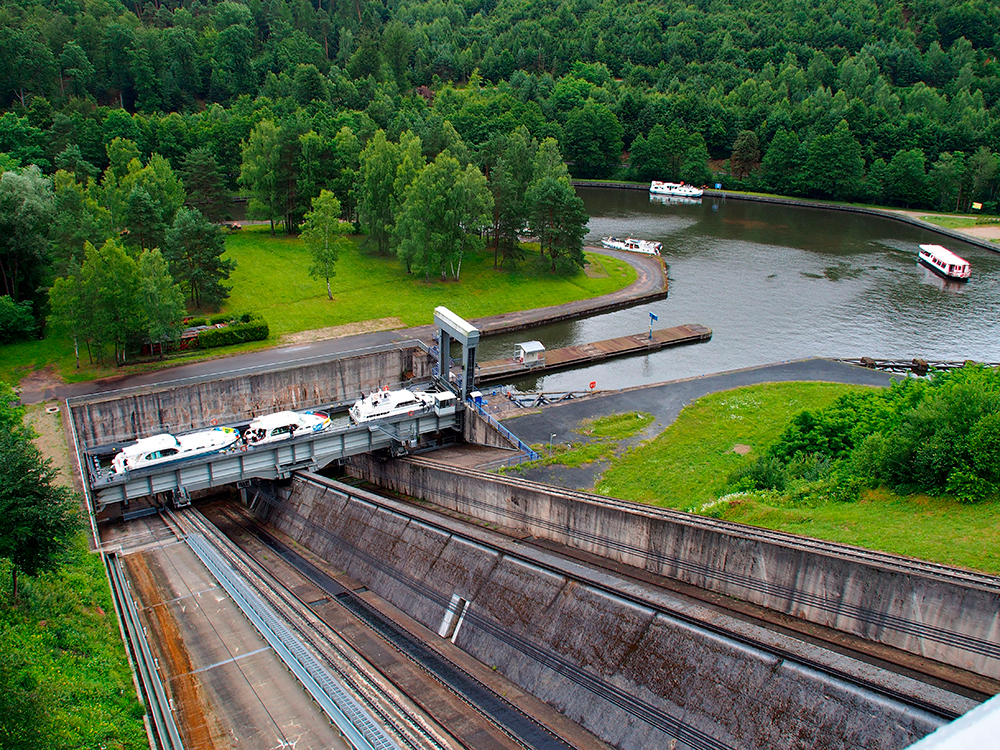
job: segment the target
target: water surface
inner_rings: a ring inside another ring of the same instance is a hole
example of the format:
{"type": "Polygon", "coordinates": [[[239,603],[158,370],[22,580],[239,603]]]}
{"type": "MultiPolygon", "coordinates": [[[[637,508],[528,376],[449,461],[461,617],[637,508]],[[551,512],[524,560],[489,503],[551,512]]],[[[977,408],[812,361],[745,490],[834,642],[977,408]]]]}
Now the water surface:
{"type": "Polygon", "coordinates": [[[512,356],[515,342],[536,339],[553,348],[648,331],[650,311],[658,315],[657,327],[699,322],[713,329],[712,341],[519,381],[523,389],[582,390],[595,380],[598,388],[620,388],[814,356],[1000,361],[1000,254],[910,225],[879,217],[729,199],[705,199],[695,204],[656,203],[643,191],[582,188],[578,190],[591,216],[586,244],[599,245],[603,235],[628,236],[661,241],[669,277],[669,298],[657,303],[577,321],[554,324],[514,334],[484,338],[477,356],[482,360],[512,356]],[[916,263],[917,245],[929,242],[943,244],[972,262],[972,278],[967,284],[949,282],[916,263]]]}

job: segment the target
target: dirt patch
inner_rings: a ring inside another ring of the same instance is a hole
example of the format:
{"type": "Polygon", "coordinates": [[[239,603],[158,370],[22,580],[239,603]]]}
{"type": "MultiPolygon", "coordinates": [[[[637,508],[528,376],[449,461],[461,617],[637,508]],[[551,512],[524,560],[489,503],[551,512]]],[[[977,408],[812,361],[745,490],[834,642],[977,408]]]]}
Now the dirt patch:
{"type": "Polygon", "coordinates": [[[49,413],[45,409],[53,404],[33,404],[25,408],[24,422],[33,429],[38,436],[33,441],[44,457],[52,461],[53,468],[58,470],[57,484],[74,489],[73,481],[74,473],[60,412],[49,413]]]}
{"type": "Polygon", "coordinates": [[[737,443],[733,447],[731,451],[739,455],[746,455],[750,453],[752,449],[749,445],[737,443]]]}
{"type": "Polygon", "coordinates": [[[49,366],[33,371],[20,380],[19,385],[20,392],[24,395],[25,399],[34,402],[55,398],[55,389],[66,383],[57,373],[54,364],[49,366]]]}
{"type": "Polygon", "coordinates": [[[389,317],[348,324],[304,331],[282,335],[279,340],[279,345],[300,344],[380,331],[397,329],[406,327],[405,323],[397,317],[389,317]]]}
{"type": "Polygon", "coordinates": [[[589,278],[607,278],[609,275],[601,263],[596,263],[586,262],[584,269],[585,275],[589,278]]]}

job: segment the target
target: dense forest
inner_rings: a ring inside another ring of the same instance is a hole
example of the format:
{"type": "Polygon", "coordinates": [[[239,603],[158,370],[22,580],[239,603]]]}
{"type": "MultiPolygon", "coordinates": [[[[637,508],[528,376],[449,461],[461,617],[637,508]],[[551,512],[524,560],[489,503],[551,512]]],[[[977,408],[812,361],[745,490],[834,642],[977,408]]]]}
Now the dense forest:
{"type": "MultiPolygon", "coordinates": [[[[121,3],[116,0],[7,1],[0,8],[0,170],[0,293],[10,297],[3,320],[43,315],[51,282],[85,263],[87,250],[120,239],[138,254],[160,246],[172,275],[194,306],[212,306],[224,294],[225,264],[206,255],[210,271],[191,265],[182,235],[201,219],[222,220],[232,191],[249,197],[251,214],[295,232],[323,188],[332,191],[346,220],[357,222],[382,252],[401,252],[409,269],[417,248],[403,236],[398,222],[426,216],[420,206],[403,207],[405,192],[421,170],[448,156],[436,169],[475,188],[469,216],[446,228],[406,224],[406,235],[488,234],[499,264],[519,257],[516,235],[538,223],[543,195],[564,212],[550,260],[580,262],[575,245],[581,208],[551,182],[543,191],[536,157],[553,143],[575,177],[685,180],[801,196],[953,210],[996,212],[1000,142],[1000,7],[984,0],[809,2],[718,0],[646,2],[485,0],[377,3],[366,0],[272,0],[121,3]],[[401,179],[378,183],[366,158],[378,143],[401,179]],[[490,197],[466,169],[471,165],[483,174],[490,197]],[[209,275],[204,302],[193,279],[209,275]]],[[[425,258],[421,268],[443,273],[455,259],[425,258]]],[[[541,165],[555,183],[566,176],[541,165]]]]}

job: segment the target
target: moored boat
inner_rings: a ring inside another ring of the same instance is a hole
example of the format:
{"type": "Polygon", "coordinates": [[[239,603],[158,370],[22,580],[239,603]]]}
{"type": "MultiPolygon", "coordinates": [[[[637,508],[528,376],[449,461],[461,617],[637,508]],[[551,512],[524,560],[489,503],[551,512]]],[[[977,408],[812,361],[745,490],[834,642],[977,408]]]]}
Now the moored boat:
{"type": "Polygon", "coordinates": [[[624,239],[613,237],[607,237],[602,239],[602,246],[608,249],[618,250],[639,253],[649,255],[659,256],[663,245],[659,242],[638,239],[629,237],[624,239]]]}
{"type": "Polygon", "coordinates": [[[704,190],[682,182],[677,183],[658,181],[652,181],[650,187],[649,192],[653,194],[679,197],[694,198],[699,198],[704,194],[704,190]]]}
{"type": "Polygon", "coordinates": [[[971,274],[971,265],[968,261],[942,246],[934,244],[920,244],[919,248],[918,259],[928,267],[947,278],[962,281],[967,281],[971,274]]]}
{"type": "Polygon", "coordinates": [[[392,390],[385,389],[374,392],[357,400],[349,410],[350,419],[358,424],[380,420],[396,416],[412,415],[434,406],[435,400],[434,395],[417,391],[410,391],[406,389],[392,390]]]}
{"type": "Polygon", "coordinates": [[[225,427],[216,427],[178,436],[164,433],[141,439],[126,447],[115,456],[112,462],[114,472],[121,473],[171,461],[219,452],[233,445],[241,437],[236,429],[225,427]]]}

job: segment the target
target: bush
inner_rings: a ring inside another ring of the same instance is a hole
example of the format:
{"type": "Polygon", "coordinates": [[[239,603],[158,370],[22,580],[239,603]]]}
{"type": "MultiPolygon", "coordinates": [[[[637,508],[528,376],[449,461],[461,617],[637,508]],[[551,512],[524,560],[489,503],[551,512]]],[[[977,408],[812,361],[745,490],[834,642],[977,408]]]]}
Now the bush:
{"type": "Polygon", "coordinates": [[[235,322],[223,328],[209,329],[199,332],[198,339],[198,346],[204,348],[211,348],[267,339],[269,335],[269,327],[266,321],[252,313],[244,313],[235,319],[242,322],[235,322]]]}
{"type": "Polygon", "coordinates": [[[777,458],[769,456],[761,456],[756,460],[737,469],[727,478],[727,486],[733,491],[769,490],[784,491],[786,483],[786,474],[782,462],[777,458]]]}
{"type": "Polygon", "coordinates": [[[208,325],[206,317],[194,317],[187,320],[185,324],[188,327],[194,327],[208,325]]]}
{"type": "Polygon", "coordinates": [[[30,302],[15,303],[9,295],[0,296],[0,343],[11,343],[28,339],[36,335],[37,331],[36,323],[32,314],[30,302]]]}
{"type": "Polygon", "coordinates": [[[228,323],[234,319],[234,316],[230,313],[221,313],[213,315],[208,318],[208,324],[213,325],[221,323],[228,323]]]}

